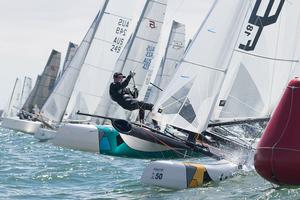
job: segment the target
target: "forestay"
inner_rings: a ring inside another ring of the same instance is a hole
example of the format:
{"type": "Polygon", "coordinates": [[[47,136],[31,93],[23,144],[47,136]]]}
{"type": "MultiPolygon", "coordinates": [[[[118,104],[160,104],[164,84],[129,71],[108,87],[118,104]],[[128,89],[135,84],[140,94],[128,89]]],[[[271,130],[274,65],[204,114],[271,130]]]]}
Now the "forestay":
{"type": "Polygon", "coordinates": [[[138,0],[129,0],[125,1],[121,0],[109,0],[100,16],[101,19],[97,28],[86,56],[83,62],[81,71],[74,90],[69,104],[66,113],[69,114],[73,111],[81,110],[82,112],[89,113],[95,113],[98,103],[108,96],[105,91],[106,85],[110,82],[115,64],[129,37],[134,24],[133,20],[138,12],[140,11],[145,2],[138,0]],[[87,107],[83,108],[79,107],[75,109],[76,99],[80,93],[81,95],[81,101],[86,102],[87,107]]]}
{"type": "Polygon", "coordinates": [[[175,75],[171,82],[156,104],[156,108],[162,109],[163,121],[169,124],[188,130],[197,132],[206,129],[211,112],[211,109],[214,105],[222,84],[239,35],[244,20],[251,1],[247,0],[225,0],[227,1],[216,0],[213,5],[209,13],[201,26],[197,32],[192,42],[187,50],[175,75]]]}
{"type": "Polygon", "coordinates": [[[173,21],[170,32],[169,37],[164,56],[162,59],[154,81],[149,87],[145,96],[144,102],[155,103],[161,94],[165,89],[170,82],[172,78],[175,73],[180,60],[183,56],[185,49],[185,25],[175,21],[173,21]]]}
{"type": "MultiPolygon", "coordinates": [[[[150,80],[151,72],[153,68],[151,64],[159,37],[164,18],[166,8],[167,4],[167,0],[147,0],[141,16],[137,25],[135,32],[134,32],[126,50],[122,56],[118,61],[114,71],[119,71],[126,75],[128,75],[130,71],[134,71],[137,75],[134,77],[136,86],[141,91],[139,95],[138,100],[143,100],[146,92],[142,90],[142,86],[148,85],[150,80]]],[[[117,112],[116,110],[115,112],[116,106],[109,106],[114,104],[113,103],[109,95],[109,85],[112,81],[112,77],[113,73],[108,75],[109,83],[106,87],[105,94],[106,98],[102,101],[100,101],[96,114],[113,116],[114,117],[128,118],[131,113],[130,112],[126,114],[124,109],[118,106],[117,112]]],[[[133,87],[133,83],[131,82],[128,87],[133,87]]]]}
{"type": "Polygon", "coordinates": [[[299,50],[296,54],[296,48],[299,44],[300,24],[299,25],[300,11],[300,2],[297,0],[274,0],[265,1],[259,0],[254,0],[251,5],[245,21],[231,60],[229,67],[228,75],[227,75],[218,100],[216,106],[213,120],[225,120],[243,118],[247,118],[266,117],[270,115],[278,101],[288,82],[291,77],[293,69],[298,64],[299,54],[299,50]]]}

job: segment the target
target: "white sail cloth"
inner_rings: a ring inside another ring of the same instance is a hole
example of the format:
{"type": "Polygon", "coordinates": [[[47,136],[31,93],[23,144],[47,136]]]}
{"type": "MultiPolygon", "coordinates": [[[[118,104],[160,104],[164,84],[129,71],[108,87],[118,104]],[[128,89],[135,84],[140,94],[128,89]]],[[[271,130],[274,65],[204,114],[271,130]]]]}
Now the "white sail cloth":
{"type": "Polygon", "coordinates": [[[81,110],[82,112],[93,113],[98,102],[102,97],[103,90],[102,88],[108,80],[108,74],[111,72],[121,50],[128,39],[133,25],[132,19],[136,14],[143,3],[143,2],[135,0],[124,1],[116,0],[106,0],[103,4],[101,11],[99,12],[80,45],[77,50],[73,58],[55,89],[54,93],[49,99],[43,109],[43,116],[48,119],[55,122],[60,122],[65,114],[67,118],[75,118],[74,114],[77,110],[81,110]],[[135,5],[128,9],[123,9],[127,4],[135,5]]]}
{"type": "Polygon", "coordinates": [[[185,25],[175,21],[173,21],[170,32],[169,37],[164,56],[162,59],[155,78],[153,83],[149,87],[146,95],[144,101],[151,103],[155,103],[166,87],[167,87],[176,71],[181,58],[182,58],[185,50],[185,25]]]}
{"type": "MultiPolygon", "coordinates": [[[[143,100],[146,92],[144,87],[149,84],[151,73],[153,69],[152,62],[164,19],[165,12],[167,4],[167,0],[147,0],[147,1],[143,10],[135,31],[132,36],[127,48],[124,51],[118,60],[114,69],[114,72],[117,71],[121,72],[126,75],[131,71],[135,71],[136,75],[134,78],[135,85],[140,91],[139,95],[138,100],[143,100]]],[[[105,90],[106,96],[99,104],[96,114],[121,118],[130,118],[131,112],[126,113],[126,111],[111,100],[109,94],[109,86],[112,80],[113,72],[108,76],[109,80],[105,90]]],[[[129,85],[129,87],[133,87],[132,81],[129,85]]]]}
{"type": "Polygon", "coordinates": [[[201,26],[197,32],[192,42],[186,52],[174,77],[156,105],[156,109],[160,108],[163,116],[163,122],[192,131],[197,131],[206,129],[209,117],[211,113],[211,108],[215,103],[228,67],[229,62],[233,53],[239,33],[246,16],[251,1],[247,0],[232,0],[222,1],[216,0],[212,8],[201,26]]]}
{"type": "Polygon", "coordinates": [[[299,46],[299,40],[300,26],[299,22],[300,14],[300,2],[296,0],[288,1],[283,0],[267,1],[257,0],[252,2],[237,43],[229,66],[229,70],[227,75],[215,108],[214,115],[212,120],[230,120],[242,118],[248,118],[267,117],[270,115],[282,94],[290,78],[295,67],[299,61],[299,53],[296,48],[299,46]]]}
{"type": "Polygon", "coordinates": [[[95,113],[98,104],[104,100],[107,96],[105,89],[112,76],[115,64],[127,41],[134,27],[135,23],[133,19],[139,14],[141,9],[145,3],[144,1],[136,0],[129,0],[125,1],[119,0],[109,0],[101,13],[99,23],[94,34],[90,47],[83,62],[81,71],[68,106],[66,112],[69,115],[79,110],[86,113],[95,113]],[[81,105],[75,102],[80,94],[80,100],[85,107],[75,107],[75,105],[81,105]],[[123,9],[129,6],[131,4],[130,9],[123,9]]]}

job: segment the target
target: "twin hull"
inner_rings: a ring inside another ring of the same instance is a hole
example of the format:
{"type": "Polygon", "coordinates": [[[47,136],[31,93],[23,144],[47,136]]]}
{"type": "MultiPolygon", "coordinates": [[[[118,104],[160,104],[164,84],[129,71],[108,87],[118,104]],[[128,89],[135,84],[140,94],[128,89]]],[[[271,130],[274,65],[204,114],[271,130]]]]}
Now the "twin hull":
{"type": "Polygon", "coordinates": [[[66,124],[61,127],[55,137],[51,142],[55,145],[84,151],[95,152],[108,155],[125,157],[140,158],[182,158],[188,156],[199,156],[199,153],[195,153],[192,149],[182,143],[167,137],[162,136],[158,136],[158,134],[153,133],[150,135],[146,129],[140,128],[135,128],[129,133],[124,134],[117,131],[110,125],[101,125],[97,126],[91,125],[66,124]]]}

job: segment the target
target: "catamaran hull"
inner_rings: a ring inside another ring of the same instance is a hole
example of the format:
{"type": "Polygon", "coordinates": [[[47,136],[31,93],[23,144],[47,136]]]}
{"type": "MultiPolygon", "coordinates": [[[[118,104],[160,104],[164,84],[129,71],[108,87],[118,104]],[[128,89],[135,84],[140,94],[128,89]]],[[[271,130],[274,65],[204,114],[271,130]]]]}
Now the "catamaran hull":
{"type": "Polygon", "coordinates": [[[174,189],[183,189],[190,188],[199,187],[206,183],[211,182],[217,182],[228,179],[228,178],[233,176],[239,169],[238,165],[237,165],[225,160],[222,160],[207,164],[189,163],[183,163],[167,161],[155,161],[150,163],[144,170],[141,179],[142,184],[157,186],[174,189]]]}
{"type": "Polygon", "coordinates": [[[56,130],[52,130],[43,128],[40,127],[34,135],[34,138],[42,142],[50,140],[55,138],[55,137],[57,133],[57,131],[56,130]]]}
{"type": "Polygon", "coordinates": [[[107,155],[123,157],[140,158],[181,158],[189,156],[199,156],[199,153],[194,152],[185,145],[178,142],[170,141],[166,145],[166,141],[163,143],[158,143],[155,139],[151,140],[146,137],[137,137],[133,135],[126,134],[122,134],[115,130],[112,126],[106,125],[97,126],[91,125],[66,124],[59,128],[55,136],[51,142],[55,145],[83,151],[94,152],[107,155]]]}
{"type": "Polygon", "coordinates": [[[1,126],[4,128],[11,129],[17,131],[19,131],[33,135],[37,132],[40,127],[41,127],[42,123],[38,122],[23,120],[18,119],[20,118],[4,118],[1,126]]]}
{"type": "Polygon", "coordinates": [[[56,146],[60,146],[69,148],[77,150],[92,152],[99,152],[99,136],[98,129],[93,125],[89,125],[69,124],[65,124],[60,127],[52,140],[50,140],[51,143],[56,146]]]}

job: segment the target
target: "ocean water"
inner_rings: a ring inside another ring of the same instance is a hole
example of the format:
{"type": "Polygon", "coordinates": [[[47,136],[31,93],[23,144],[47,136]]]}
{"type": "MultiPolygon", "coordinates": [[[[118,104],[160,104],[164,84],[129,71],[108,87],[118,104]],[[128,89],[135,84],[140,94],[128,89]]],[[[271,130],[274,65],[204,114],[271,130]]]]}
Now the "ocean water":
{"type": "MultiPolygon", "coordinates": [[[[268,199],[300,199],[300,188],[293,188],[275,187],[258,176],[254,170],[239,172],[235,177],[219,183],[211,183],[199,188],[180,190],[173,190],[144,185],[141,184],[140,179],[143,168],[151,161],[113,157],[78,151],[53,146],[47,143],[40,143],[31,136],[23,133],[0,128],[0,199],[70,199],[161,199],[259,199],[263,200],[268,199]]],[[[194,162],[207,162],[208,158],[193,159],[194,162]]]]}

